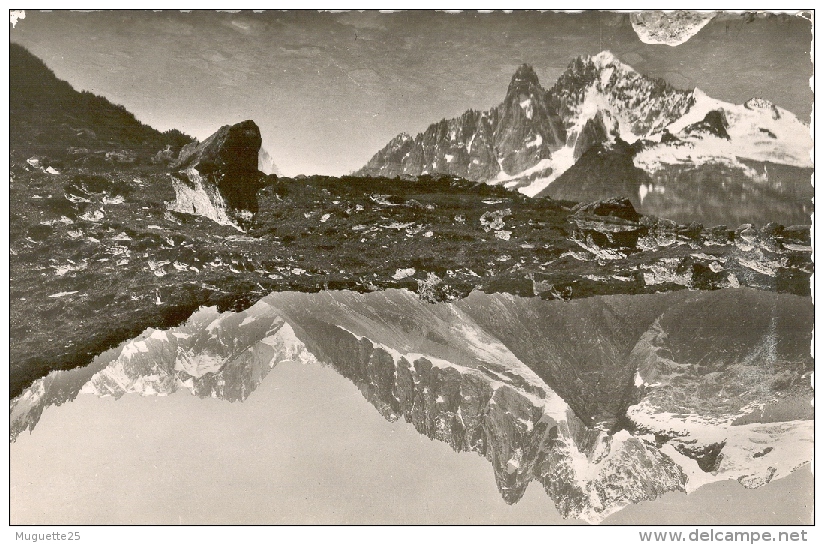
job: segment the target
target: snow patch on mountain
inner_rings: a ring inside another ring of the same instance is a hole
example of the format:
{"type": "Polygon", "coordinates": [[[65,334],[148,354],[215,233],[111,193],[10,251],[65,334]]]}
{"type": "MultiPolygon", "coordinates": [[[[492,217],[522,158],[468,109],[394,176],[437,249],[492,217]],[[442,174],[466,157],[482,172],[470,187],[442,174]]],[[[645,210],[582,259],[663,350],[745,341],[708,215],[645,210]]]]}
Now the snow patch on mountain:
{"type": "Polygon", "coordinates": [[[543,159],[533,166],[519,173],[510,175],[501,170],[496,177],[489,181],[489,183],[497,184],[508,182],[531,175],[535,173],[544,171],[552,167],[552,159],[543,159]]]}
{"type": "Polygon", "coordinates": [[[586,93],[584,101],[590,103],[583,111],[587,111],[594,107],[609,112],[619,123],[621,138],[631,144],[640,137],[649,135],[660,131],[687,111],[692,101],[691,93],[673,89],[658,81],[642,75],[626,64],[617,59],[610,51],[604,51],[583,61],[593,64],[597,76],[586,93]]]}
{"type": "Polygon", "coordinates": [[[790,112],[762,99],[754,99],[742,105],[735,105],[709,97],[698,88],[693,93],[695,101],[686,114],[668,126],[667,130],[681,141],[655,146],[641,152],[636,158],[636,165],[653,173],[657,164],[676,164],[691,161],[706,163],[713,157],[733,163],[739,158],[809,168],[813,167],[810,155],[813,144],[809,128],[790,112]],[[687,132],[688,127],[701,122],[712,111],[720,111],[726,117],[729,140],[706,134],[691,134],[687,132]]]}
{"type": "Polygon", "coordinates": [[[519,103],[524,112],[527,119],[532,119],[533,113],[533,106],[532,97],[530,96],[523,100],[519,103]]]}
{"type": "Polygon", "coordinates": [[[734,417],[729,416],[714,418],[697,415],[682,415],[659,411],[644,399],[638,404],[630,407],[626,415],[642,429],[667,436],[673,437],[661,450],[681,467],[688,476],[686,491],[690,492],[710,482],[734,479],[749,488],[759,487],[773,479],[784,477],[813,458],[813,421],[809,420],[733,425],[734,417]],[[683,454],[684,449],[704,448],[721,444],[718,466],[708,471],[700,468],[695,460],[683,454]]]}
{"type": "MultiPolygon", "coordinates": [[[[567,170],[575,164],[574,151],[574,146],[565,146],[554,153],[550,159],[542,160],[540,164],[546,169],[551,169],[551,173],[547,176],[537,178],[533,180],[527,186],[517,189],[522,193],[530,197],[534,197],[548,186],[567,170]]],[[[526,171],[520,175],[528,175],[526,171]]]]}
{"type": "MultiPolygon", "coordinates": [[[[668,166],[675,165],[697,166],[710,165],[720,165],[740,170],[753,181],[766,181],[766,175],[740,161],[734,154],[726,155],[717,154],[726,141],[722,139],[713,138],[699,141],[696,145],[659,145],[639,152],[633,159],[634,165],[652,174],[664,169],[668,166]]],[[[647,187],[647,191],[640,190],[644,196],[651,191],[647,187]]],[[[663,192],[666,188],[660,187],[658,191],[663,192]]]]}

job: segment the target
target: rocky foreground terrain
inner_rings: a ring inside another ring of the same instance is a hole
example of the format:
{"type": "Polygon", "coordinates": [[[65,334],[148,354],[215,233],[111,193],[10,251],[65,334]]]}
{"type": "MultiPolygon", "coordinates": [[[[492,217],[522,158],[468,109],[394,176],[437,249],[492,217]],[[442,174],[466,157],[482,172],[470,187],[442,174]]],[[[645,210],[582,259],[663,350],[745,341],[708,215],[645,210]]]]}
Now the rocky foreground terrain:
{"type": "MultiPolygon", "coordinates": [[[[802,295],[808,294],[811,270],[809,229],[776,225],[711,226],[685,225],[637,214],[627,200],[615,200],[586,205],[530,198],[508,190],[450,178],[416,180],[314,177],[297,180],[246,171],[255,181],[243,195],[223,198],[220,183],[238,165],[216,167],[203,175],[188,164],[171,167],[68,168],[50,173],[40,157],[12,162],[10,196],[12,203],[10,239],[11,396],[52,369],[66,369],[90,363],[92,357],[150,327],[167,327],[180,323],[202,305],[241,311],[271,291],[313,291],[343,289],[365,292],[389,288],[408,288],[429,301],[455,300],[475,290],[564,299],[614,293],[654,293],[660,291],[748,286],[802,295]]],[[[249,135],[248,156],[256,156],[260,138],[248,123],[249,135]]]]}
{"type": "MultiPolygon", "coordinates": [[[[585,204],[549,198],[530,198],[504,187],[479,184],[452,176],[403,178],[331,177],[316,176],[293,179],[262,174],[273,169],[271,157],[262,152],[260,133],[253,120],[224,127],[201,144],[177,131],[159,132],[138,122],[130,113],[102,97],[77,92],[22,47],[11,44],[10,235],[10,396],[53,369],[66,369],[87,364],[92,357],[150,327],[176,326],[202,305],[240,311],[272,291],[411,289],[427,301],[454,300],[477,290],[566,300],[600,294],[751,287],[806,296],[812,269],[809,228],[773,223],[730,225],[679,224],[666,219],[640,215],[626,197],[585,204]]],[[[520,134],[524,121],[553,120],[524,105],[509,106],[514,131],[520,134]]],[[[522,67],[513,80],[511,96],[539,91],[532,71],[522,67]]],[[[624,70],[622,74],[643,88],[659,85],[624,70]]],[[[578,89],[575,76],[555,89],[578,89]]],[[[661,195],[651,184],[649,200],[661,195]]],[[[572,67],[588,73],[582,60],[572,67]]]]}

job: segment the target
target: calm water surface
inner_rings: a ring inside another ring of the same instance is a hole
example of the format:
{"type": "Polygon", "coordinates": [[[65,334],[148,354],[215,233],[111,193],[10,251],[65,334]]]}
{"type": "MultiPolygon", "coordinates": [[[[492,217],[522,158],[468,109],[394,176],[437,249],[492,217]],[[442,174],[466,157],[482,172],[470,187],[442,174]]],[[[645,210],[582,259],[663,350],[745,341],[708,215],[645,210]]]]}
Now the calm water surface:
{"type": "MultiPolygon", "coordinates": [[[[125,396],[119,400],[82,394],[74,402],[47,410],[33,433],[24,432],[10,448],[10,517],[12,524],[121,524],[354,523],[557,524],[580,523],[560,518],[542,488],[533,482],[520,502],[511,506],[504,504],[496,487],[489,462],[474,453],[455,453],[447,444],[428,439],[402,420],[394,423],[384,420],[351,383],[327,366],[280,363],[244,403],[198,398],[182,391],[167,397],[125,396]]],[[[690,495],[671,493],[656,501],[629,506],[604,522],[620,524],[701,523],[809,523],[812,517],[812,477],[806,467],[757,490],[746,490],[735,482],[713,483],[690,495]]]]}

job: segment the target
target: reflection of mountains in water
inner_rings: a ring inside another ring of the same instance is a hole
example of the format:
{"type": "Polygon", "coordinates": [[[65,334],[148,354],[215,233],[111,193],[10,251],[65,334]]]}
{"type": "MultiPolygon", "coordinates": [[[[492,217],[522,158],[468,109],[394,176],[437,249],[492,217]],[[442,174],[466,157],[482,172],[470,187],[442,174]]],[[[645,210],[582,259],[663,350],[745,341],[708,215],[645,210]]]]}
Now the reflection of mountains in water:
{"type": "Polygon", "coordinates": [[[553,198],[584,202],[618,196],[629,198],[639,213],[668,219],[681,223],[699,222],[706,226],[726,225],[733,228],[746,223],[760,226],[773,221],[783,225],[810,225],[813,208],[812,169],[773,163],[739,160],[734,163],[714,162],[658,165],[651,175],[633,164],[633,151],[627,145],[617,145],[608,151],[598,146],[590,150],[571,168],[539,195],[553,198]]]}
{"type": "Polygon", "coordinates": [[[218,314],[214,309],[201,309],[183,326],[166,331],[152,330],[98,357],[89,368],[51,374],[29,388],[11,404],[12,439],[24,429],[33,429],[45,407],[72,399],[80,392],[119,396],[125,393],[166,394],[185,387],[198,396],[244,401],[278,361],[326,362],[357,385],[365,397],[390,421],[402,417],[424,435],[449,443],[455,450],[474,450],[491,461],[502,497],[510,504],[519,500],[531,480],[540,482],[563,515],[596,522],[627,504],[652,499],[670,490],[690,490],[708,481],[732,478],[753,487],[785,475],[809,459],[812,442],[809,377],[812,306],[807,298],[741,289],[628,296],[605,296],[566,302],[476,293],[451,304],[426,304],[410,292],[393,290],[362,295],[350,292],[275,293],[243,312],[218,314]]]}
{"type": "Polygon", "coordinates": [[[650,183],[639,189],[637,203],[642,213],[671,219],[680,222],[698,221],[708,225],[727,225],[732,227],[746,223],[763,225],[771,221],[786,225],[809,225],[811,221],[813,189],[811,182],[812,170],[790,166],[768,163],[752,164],[753,176],[738,168],[732,168],[719,164],[685,167],[671,166],[652,175],[650,183]]]}

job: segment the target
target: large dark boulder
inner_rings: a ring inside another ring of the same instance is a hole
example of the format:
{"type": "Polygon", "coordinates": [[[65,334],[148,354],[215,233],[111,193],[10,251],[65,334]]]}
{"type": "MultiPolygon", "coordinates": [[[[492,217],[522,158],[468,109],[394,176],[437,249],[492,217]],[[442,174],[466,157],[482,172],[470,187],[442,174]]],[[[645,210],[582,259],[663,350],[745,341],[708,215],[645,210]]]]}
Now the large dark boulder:
{"type": "MultiPolygon", "coordinates": [[[[248,120],[237,124],[224,126],[200,144],[192,143],[182,149],[177,160],[171,165],[176,171],[176,177],[192,186],[202,185],[206,192],[215,198],[214,188],[223,200],[229,215],[235,215],[241,211],[258,212],[257,191],[264,186],[264,174],[258,170],[258,159],[262,141],[259,128],[253,121],[248,120]]],[[[223,203],[215,203],[219,209],[223,203]]]]}

